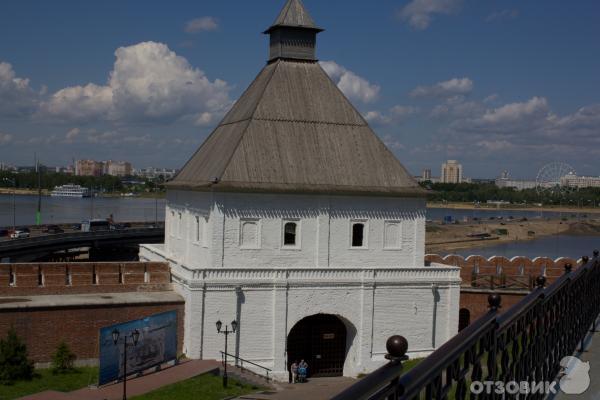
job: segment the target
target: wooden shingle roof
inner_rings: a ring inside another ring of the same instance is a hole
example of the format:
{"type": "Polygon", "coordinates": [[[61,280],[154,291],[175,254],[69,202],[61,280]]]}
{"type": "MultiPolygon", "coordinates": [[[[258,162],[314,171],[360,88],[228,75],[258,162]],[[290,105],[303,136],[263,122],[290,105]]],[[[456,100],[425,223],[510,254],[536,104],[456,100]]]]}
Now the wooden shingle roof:
{"type": "MultiPolygon", "coordinates": [[[[175,177],[167,186],[172,189],[196,190],[272,192],[351,194],[405,196],[424,196],[427,192],[422,189],[392,153],[371,129],[363,118],[316,61],[306,61],[295,59],[277,58],[263,69],[217,127],[175,177]]],[[[307,23],[306,29],[315,29],[316,25],[299,0],[289,0],[275,23],[307,23]]]]}
{"type": "Polygon", "coordinates": [[[277,27],[298,27],[312,29],[319,31],[323,31],[315,23],[313,19],[304,6],[301,0],[288,0],[273,24],[266,32],[267,33],[277,27]]]}

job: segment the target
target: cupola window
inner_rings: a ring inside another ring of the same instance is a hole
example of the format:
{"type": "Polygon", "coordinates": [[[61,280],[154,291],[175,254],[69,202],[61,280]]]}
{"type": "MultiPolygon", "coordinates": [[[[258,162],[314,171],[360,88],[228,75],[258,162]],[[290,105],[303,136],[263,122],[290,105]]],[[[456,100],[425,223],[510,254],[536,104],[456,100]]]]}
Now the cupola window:
{"type": "Polygon", "coordinates": [[[351,228],[351,248],[366,248],[366,234],[365,230],[366,228],[366,224],[363,220],[359,222],[353,222],[351,228]]]}
{"type": "Polygon", "coordinates": [[[297,244],[297,223],[293,222],[286,222],[284,228],[284,246],[296,246],[297,244]]]}

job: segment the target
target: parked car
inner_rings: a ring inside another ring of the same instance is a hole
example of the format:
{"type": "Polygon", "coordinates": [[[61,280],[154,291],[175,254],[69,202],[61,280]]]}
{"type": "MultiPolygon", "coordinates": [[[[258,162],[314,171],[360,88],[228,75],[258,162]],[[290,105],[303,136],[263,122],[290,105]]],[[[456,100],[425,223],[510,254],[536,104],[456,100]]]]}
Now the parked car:
{"type": "Polygon", "coordinates": [[[5,229],[0,229],[0,237],[10,236],[9,235],[9,230],[5,229]]]}
{"type": "Polygon", "coordinates": [[[49,225],[44,231],[44,233],[53,234],[57,234],[64,233],[64,230],[60,227],[57,225],[49,225]]]}
{"type": "Polygon", "coordinates": [[[13,239],[27,238],[30,237],[30,233],[21,230],[17,230],[11,234],[10,237],[13,239]]]}

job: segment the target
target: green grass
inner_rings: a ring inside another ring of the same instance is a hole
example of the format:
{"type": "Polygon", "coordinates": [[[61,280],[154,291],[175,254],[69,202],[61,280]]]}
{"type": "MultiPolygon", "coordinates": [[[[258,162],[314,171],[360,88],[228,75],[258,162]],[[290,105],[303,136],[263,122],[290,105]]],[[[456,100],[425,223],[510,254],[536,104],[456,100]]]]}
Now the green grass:
{"type": "Polygon", "coordinates": [[[230,378],[228,382],[228,389],[222,388],[222,377],[209,374],[205,374],[178,383],[166,386],[144,395],[133,397],[132,400],[161,400],[165,399],[188,400],[220,400],[232,396],[239,396],[259,391],[261,387],[243,384],[230,378]]]}
{"type": "Polygon", "coordinates": [[[423,360],[423,358],[418,358],[414,359],[410,359],[402,363],[403,368],[402,370],[402,374],[404,374],[411,370],[423,360]]]}
{"type": "Polygon", "coordinates": [[[50,390],[65,392],[73,391],[97,382],[98,372],[98,367],[84,367],[76,369],[73,373],[65,374],[58,374],[54,375],[50,369],[36,369],[34,378],[29,381],[18,381],[11,385],[0,385],[0,400],[8,400],[18,398],[27,395],[50,390]]]}

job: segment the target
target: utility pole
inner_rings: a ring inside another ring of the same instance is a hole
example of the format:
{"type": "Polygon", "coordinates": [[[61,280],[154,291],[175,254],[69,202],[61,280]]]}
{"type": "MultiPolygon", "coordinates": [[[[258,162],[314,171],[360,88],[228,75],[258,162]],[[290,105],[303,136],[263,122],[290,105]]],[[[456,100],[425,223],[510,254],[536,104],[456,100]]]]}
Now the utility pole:
{"type": "Polygon", "coordinates": [[[38,200],[36,216],[36,224],[37,226],[41,225],[41,193],[41,170],[39,165],[39,161],[37,158],[37,154],[35,157],[36,165],[36,169],[38,181],[38,200]]]}

